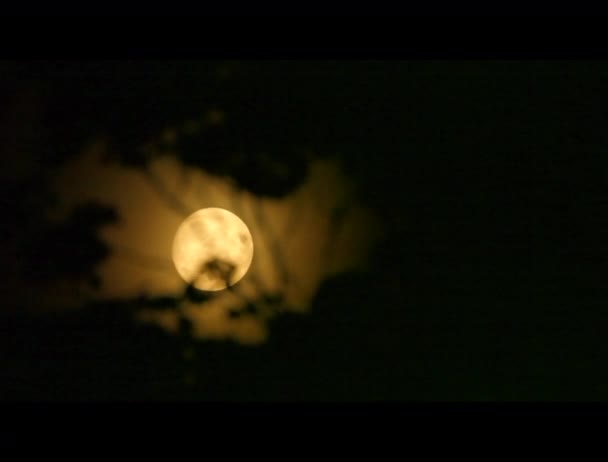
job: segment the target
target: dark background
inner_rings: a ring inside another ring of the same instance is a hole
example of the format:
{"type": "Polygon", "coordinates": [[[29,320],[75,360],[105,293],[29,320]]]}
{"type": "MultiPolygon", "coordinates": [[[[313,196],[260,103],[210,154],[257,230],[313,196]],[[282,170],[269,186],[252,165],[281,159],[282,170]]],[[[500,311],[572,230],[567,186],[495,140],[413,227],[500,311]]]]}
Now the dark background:
{"type": "MultiPolygon", "coordinates": [[[[138,163],[133,149],[161,128],[199,114],[202,108],[218,107],[235,116],[228,127],[208,136],[228,153],[204,166],[214,172],[231,172],[230,154],[246,148],[251,162],[265,154],[286,160],[293,170],[293,187],[297,186],[301,147],[342,158],[364,204],[372,208],[385,224],[386,234],[372,256],[372,272],[339,275],[322,285],[309,316],[284,315],[273,321],[269,342],[255,349],[224,342],[194,342],[185,334],[178,338],[131,322],[131,312],[118,303],[51,315],[25,316],[18,298],[7,297],[0,319],[0,397],[9,400],[579,400],[608,398],[604,331],[608,323],[604,291],[605,164],[608,64],[594,61],[303,61],[37,61],[1,63],[4,146],[18,138],[21,155],[34,160],[30,175],[5,180],[2,186],[4,255],[43,269],[25,274],[42,279],[52,271],[43,265],[76,248],[83,274],[106,250],[94,238],[95,224],[109,217],[86,214],[65,230],[49,232],[27,213],[53,200],[43,190],[52,167],[65,161],[93,135],[104,134],[126,162],[138,163]],[[30,116],[17,117],[20,107],[14,95],[25,88],[35,88],[43,102],[34,125],[30,116]],[[39,241],[57,251],[23,251],[39,241]],[[187,347],[196,351],[193,360],[183,356],[187,347]],[[188,374],[197,377],[194,385],[186,384],[188,374]]],[[[239,172],[239,181],[255,190],[278,195],[290,188],[239,172]]]]}

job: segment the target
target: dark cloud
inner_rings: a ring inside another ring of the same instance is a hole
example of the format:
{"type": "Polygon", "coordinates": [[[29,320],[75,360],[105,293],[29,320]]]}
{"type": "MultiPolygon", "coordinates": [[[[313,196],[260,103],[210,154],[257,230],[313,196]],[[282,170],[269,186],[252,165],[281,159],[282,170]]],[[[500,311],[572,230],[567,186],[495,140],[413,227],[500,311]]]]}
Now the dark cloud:
{"type": "MultiPolygon", "coordinates": [[[[604,151],[606,147],[606,68],[602,62],[432,62],[323,62],[203,63],[118,62],[1,64],[2,107],[20,110],[1,110],[0,145],[9,155],[2,164],[3,243],[3,288],[13,286],[20,267],[47,276],[57,267],[63,274],[72,271],[60,255],[70,254],[83,274],[106,253],[88,223],[101,223],[89,212],[54,227],[38,215],[56,200],[48,187],[47,170],[79,154],[90,139],[105,134],[111,157],[123,167],[142,167],[148,159],[137,147],[152,141],[166,153],[176,150],[184,164],[233,179],[246,192],[280,201],[307,182],[309,162],[307,146],[340,157],[342,170],[354,183],[352,194],[386,223],[386,236],[373,252],[368,271],[336,274],[321,284],[307,316],[292,311],[271,319],[269,342],[252,350],[220,341],[194,345],[195,353],[186,365],[181,350],[203,327],[170,317],[183,298],[196,305],[210,300],[191,286],[169,298],[157,293],[138,297],[127,305],[108,301],[85,316],[37,321],[4,315],[3,358],[11,396],[153,397],[366,399],[604,399],[601,376],[606,350],[599,327],[605,322],[602,259],[605,253],[604,151]],[[157,317],[149,323],[165,326],[166,331],[130,324],[134,309],[152,305],[157,317]],[[30,247],[28,259],[50,252],[56,256],[30,267],[20,249],[30,247]],[[178,127],[178,138],[160,136],[167,127],[178,127]],[[63,383],[62,389],[41,389],[38,383],[63,383]],[[197,131],[187,122],[199,119],[202,127],[197,131]]],[[[256,332],[249,321],[284,302],[273,292],[260,297],[260,304],[231,308],[227,316],[244,332],[256,332]]],[[[340,222],[349,209],[341,203],[329,208],[330,221],[340,222]]],[[[328,247],[328,253],[350,254],[338,245],[328,247]]],[[[351,234],[356,227],[335,227],[336,233],[351,234]]],[[[29,301],[51,296],[34,291],[29,301]]],[[[324,205],[322,184],[315,204],[324,205]]],[[[308,218],[299,206],[297,219],[308,218]]]]}

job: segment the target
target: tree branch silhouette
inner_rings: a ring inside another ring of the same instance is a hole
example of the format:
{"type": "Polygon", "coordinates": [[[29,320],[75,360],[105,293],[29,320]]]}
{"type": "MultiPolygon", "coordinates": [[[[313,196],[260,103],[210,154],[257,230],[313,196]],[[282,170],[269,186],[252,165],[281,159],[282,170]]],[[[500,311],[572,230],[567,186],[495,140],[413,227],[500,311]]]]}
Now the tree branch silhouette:
{"type": "Polygon", "coordinates": [[[192,209],[184,204],[175,194],[166,187],[158,175],[152,170],[148,164],[143,170],[144,176],[148,181],[160,198],[163,199],[170,208],[185,217],[192,213],[192,209]]]}
{"type": "Polygon", "coordinates": [[[266,239],[273,254],[273,258],[276,264],[282,280],[285,285],[289,283],[291,279],[289,271],[286,264],[283,252],[279,245],[278,240],[273,228],[269,225],[264,212],[262,203],[260,201],[258,204],[253,206],[255,218],[261,230],[265,232],[267,238],[266,239]]]}

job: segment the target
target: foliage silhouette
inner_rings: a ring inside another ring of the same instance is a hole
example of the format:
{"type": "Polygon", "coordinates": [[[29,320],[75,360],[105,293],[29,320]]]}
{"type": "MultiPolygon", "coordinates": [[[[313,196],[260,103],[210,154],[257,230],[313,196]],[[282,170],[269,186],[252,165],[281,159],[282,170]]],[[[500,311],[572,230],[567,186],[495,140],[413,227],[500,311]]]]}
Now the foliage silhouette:
{"type": "Polygon", "coordinates": [[[94,266],[109,255],[110,250],[100,239],[97,235],[97,230],[100,225],[117,221],[118,217],[114,209],[96,203],[88,203],[76,208],[65,223],[40,229],[23,250],[26,262],[25,277],[37,280],[59,279],[65,277],[78,279],[84,276],[92,283],[98,283],[92,271],[94,266]]]}

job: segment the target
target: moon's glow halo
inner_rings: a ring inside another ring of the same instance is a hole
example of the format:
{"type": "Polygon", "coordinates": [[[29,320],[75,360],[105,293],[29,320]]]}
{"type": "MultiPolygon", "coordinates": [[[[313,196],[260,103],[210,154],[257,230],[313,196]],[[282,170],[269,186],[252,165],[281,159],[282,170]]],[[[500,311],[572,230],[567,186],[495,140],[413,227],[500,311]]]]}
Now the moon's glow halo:
{"type": "Polygon", "coordinates": [[[209,291],[215,291],[222,290],[237,283],[247,273],[253,258],[253,240],[247,225],[236,215],[222,208],[211,207],[198,210],[186,218],[179,227],[175,235],[172,250],[172,258],[176,269],[180,276],[189,284],[200,290],[209,291]]]}

